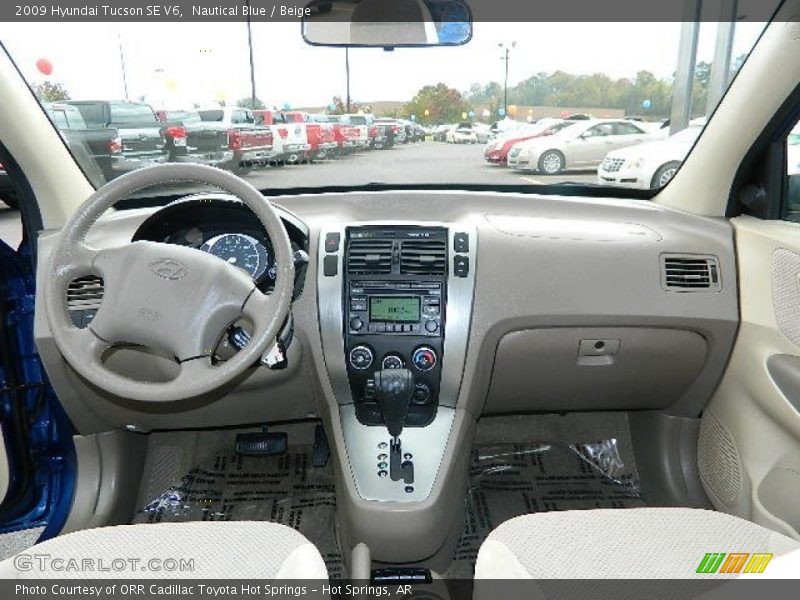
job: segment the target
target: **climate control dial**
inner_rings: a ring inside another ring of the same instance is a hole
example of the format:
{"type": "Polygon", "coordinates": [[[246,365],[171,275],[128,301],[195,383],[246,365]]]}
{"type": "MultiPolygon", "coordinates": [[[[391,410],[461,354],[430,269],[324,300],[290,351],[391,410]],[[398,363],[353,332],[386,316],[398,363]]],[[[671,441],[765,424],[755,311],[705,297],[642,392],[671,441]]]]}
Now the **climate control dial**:
{"type": "Polygon", "coordinates": [[[374,360],[374,355],[371,349],[367,346],[363,345],[353,347],[349,354],[349,363],[354,369],[361,370],[369,368],[372,364],[374,360]]]}
{"type": "Polygon", "coordinates": [[[414,351],[411,360],[412,364],[420,371],[429,371],[437,364],[437,356],[435,351],[429,346],[421,346],[414,351]]]}
{"type": "Polygon", "coordinates": [[[389,354],[384,357],[381,365],[382,369],[401,369],[405,366],[403,360],[399,355],[395,354],[389,354]]]}

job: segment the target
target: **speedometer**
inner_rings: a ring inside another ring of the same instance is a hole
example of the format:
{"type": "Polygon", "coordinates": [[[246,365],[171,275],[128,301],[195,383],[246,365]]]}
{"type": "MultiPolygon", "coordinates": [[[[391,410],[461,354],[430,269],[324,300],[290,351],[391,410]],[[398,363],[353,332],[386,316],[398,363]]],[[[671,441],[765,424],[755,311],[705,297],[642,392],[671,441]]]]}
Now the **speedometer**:
{"type": "Polygon", "coordinates": [[[200,249],[213,255],[245,271],[256,281],[262,277],[268,268],[269,257],[266,248],[256,239],[248,235],[235,233],[229,233],[217,236],[206,241],[200,249]]]}

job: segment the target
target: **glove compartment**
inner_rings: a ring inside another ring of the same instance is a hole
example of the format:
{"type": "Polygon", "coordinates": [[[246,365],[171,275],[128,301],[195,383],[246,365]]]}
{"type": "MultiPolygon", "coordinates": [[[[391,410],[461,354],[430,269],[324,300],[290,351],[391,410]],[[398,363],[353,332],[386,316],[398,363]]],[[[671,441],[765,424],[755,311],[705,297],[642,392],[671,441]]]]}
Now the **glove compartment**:
{"type": "Polygon", "coordinates": [[[484,414],[511,413],[540,411],[665,409],[675,403],[692,385],[701,373],[708,354],[708,345],[702,335],[688,330],[642,327],[560,327],[530,329],[508,333],[498,343],[484,414]]]}

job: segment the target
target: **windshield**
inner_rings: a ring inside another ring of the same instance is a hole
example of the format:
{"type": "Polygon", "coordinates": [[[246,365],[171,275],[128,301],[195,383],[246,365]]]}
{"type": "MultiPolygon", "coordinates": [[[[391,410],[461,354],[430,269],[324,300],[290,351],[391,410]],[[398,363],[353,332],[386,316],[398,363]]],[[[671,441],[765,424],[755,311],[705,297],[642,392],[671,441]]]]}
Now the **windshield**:
{"type": "Polygon", "coordinates": [[[262,190],[358,187],[373,184],[479,186],[501,189],[552,186],[555,192],[574,185],[652,189],[668,182],[653,175],[660,166],[649,161],[621,164],[619,172],[604,169],[618,164],[606,158],[617,150],[670,138],[687,144],[686,152],[669,160],[683,161],[703,126],[685,128],[692,122],[709,117],[764,29],[765,23],[741,22],[729,28],[729,44],[719,44],[717,22],[699,23],[693,69],[687,71],[678,59],[683,23],[474,23],[472,39],[463,46],[395,49],[318,47],[304,43],[297,23],[252,22],[249,36],[246,22],[126,23],[20,23],[5,29],[2,42],[41,101],[77,108],[91,137],[64,111],[47,110],[57,128],[73,131],[62,137],[85,173],[101,171],[105,181],[143,166],[168,162],[196,162],[231,170],[262,190]],[[683,69],[692,78],[687,110],[675,121],[677,79],[683,69]],[[511,148],[494,142],[514,137],[527,138],[511,148]]]}

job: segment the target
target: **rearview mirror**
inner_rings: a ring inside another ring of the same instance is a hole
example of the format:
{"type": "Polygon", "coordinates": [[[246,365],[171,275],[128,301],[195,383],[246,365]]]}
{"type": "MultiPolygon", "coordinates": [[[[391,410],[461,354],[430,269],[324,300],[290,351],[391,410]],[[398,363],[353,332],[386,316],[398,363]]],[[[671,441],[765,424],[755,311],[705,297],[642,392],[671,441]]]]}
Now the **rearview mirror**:
{"type": "Polygon", "coordinates": [[[464,44],[470,40],[472,35],[472,18],[470,9],[464,0],[312,0],[306,7],[302,23],[302,34],[305,41],[311,45],[353,47],[388,47],[455,46],[464,44]]]}

